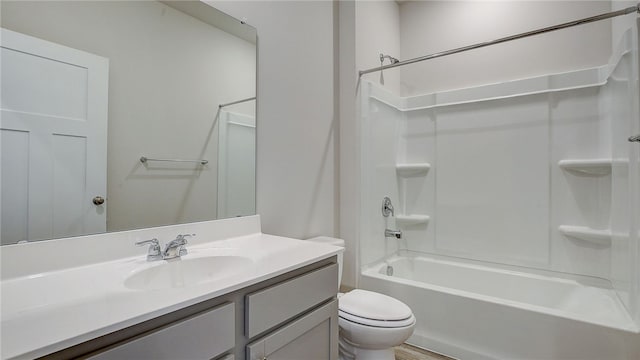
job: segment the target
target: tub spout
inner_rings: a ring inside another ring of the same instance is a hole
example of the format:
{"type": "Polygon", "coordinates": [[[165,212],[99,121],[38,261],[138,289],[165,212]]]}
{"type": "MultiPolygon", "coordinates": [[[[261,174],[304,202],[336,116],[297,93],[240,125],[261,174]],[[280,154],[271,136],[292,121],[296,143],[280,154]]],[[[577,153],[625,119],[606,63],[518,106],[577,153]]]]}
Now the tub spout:
{"type": "Polygon", "coordinates": [[[390,237],[398,239],[401,239],[402,237],[402,231],[400,230],[395,230],[385,229],[385,237],[390,237]]]}

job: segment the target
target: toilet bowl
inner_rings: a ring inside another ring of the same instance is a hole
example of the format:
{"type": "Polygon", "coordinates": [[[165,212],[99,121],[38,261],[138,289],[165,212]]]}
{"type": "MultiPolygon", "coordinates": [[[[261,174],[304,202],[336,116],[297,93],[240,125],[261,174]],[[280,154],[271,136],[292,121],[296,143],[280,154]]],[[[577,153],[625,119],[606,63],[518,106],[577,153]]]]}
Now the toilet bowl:
{"type": "MultiPolygon", "coordinates": [[[[411,310],[407,305],[396,299],[386,295],[361,289],[357,289],[339,295],[339,359],[344,360],[395,360],[393,347],[401,344],[412,335],[416,320],[411,310]]],[[[344,240],[326,237],[319,237],[308,240],[344,247],[344,240]]],[[[339,284],[342,276],[342,254],[338,254],[339,274],[339,284]]]]}
{"type": "Polygon", "coordinates": [[[391,360],[395,359],[393,347],[401,344],[410,337],[413,332],[416,320],[410,308],[398,300],[383,294],[359,289],[355,289],[343,295],[339,299],[340,359],[348,360],[391,360]]]}

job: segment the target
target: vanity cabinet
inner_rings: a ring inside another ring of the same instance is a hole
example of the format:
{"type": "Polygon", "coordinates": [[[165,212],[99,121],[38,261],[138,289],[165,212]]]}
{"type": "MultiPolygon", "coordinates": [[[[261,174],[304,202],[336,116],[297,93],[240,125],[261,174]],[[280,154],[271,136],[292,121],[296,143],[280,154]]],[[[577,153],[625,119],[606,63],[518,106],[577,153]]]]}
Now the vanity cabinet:
{"type": "Polygon", "coordinates": [[[97,360],[144,359],[227,360],[301,359],[336,360],[338,355],[338,317],[337,292],[338,267],[334,256],[230,293],[213,298],[52,354],[43,357],[49,359],[64,359],[75,358],[97,360]]]}

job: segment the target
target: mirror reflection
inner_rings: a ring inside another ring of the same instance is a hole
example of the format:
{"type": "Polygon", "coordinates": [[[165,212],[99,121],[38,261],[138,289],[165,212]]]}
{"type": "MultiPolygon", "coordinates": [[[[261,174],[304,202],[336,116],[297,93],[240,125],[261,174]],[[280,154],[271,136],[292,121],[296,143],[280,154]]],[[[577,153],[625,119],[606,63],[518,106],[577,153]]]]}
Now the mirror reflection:
{"type": "Polygon", "coordinates": [[[0,232],[2,244],[216,219],[255,214],[255,134],[256,34],[255,29],[199,1],[158,2],[154,1],[1,1],[0,7],[2,29],[1,44],[1,225],[0,232]]]}

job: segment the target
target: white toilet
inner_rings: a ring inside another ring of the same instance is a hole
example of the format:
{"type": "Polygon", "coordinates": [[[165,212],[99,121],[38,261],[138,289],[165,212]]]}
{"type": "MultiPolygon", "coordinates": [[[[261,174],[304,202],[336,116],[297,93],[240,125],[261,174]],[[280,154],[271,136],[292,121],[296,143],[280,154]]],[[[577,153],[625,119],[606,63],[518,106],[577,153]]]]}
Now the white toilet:
{"type": "MultiPolygon", "coordinates": [[[[359,289],[355,289],[347,293],[339,294],[339,351],[341,360],[395,360],[393,347],[401,344],[412,335],[416,320],[410,308],[405,304],[398,300],[383,294],[359,289]]],[[[317,237],[308,240],[344,247],[344,240],[327,237],[317,237]]],[[[342,262],[343,256],[341,252],[338,256],[339,272],[339,284],[342,276],[342,262]]]]}

